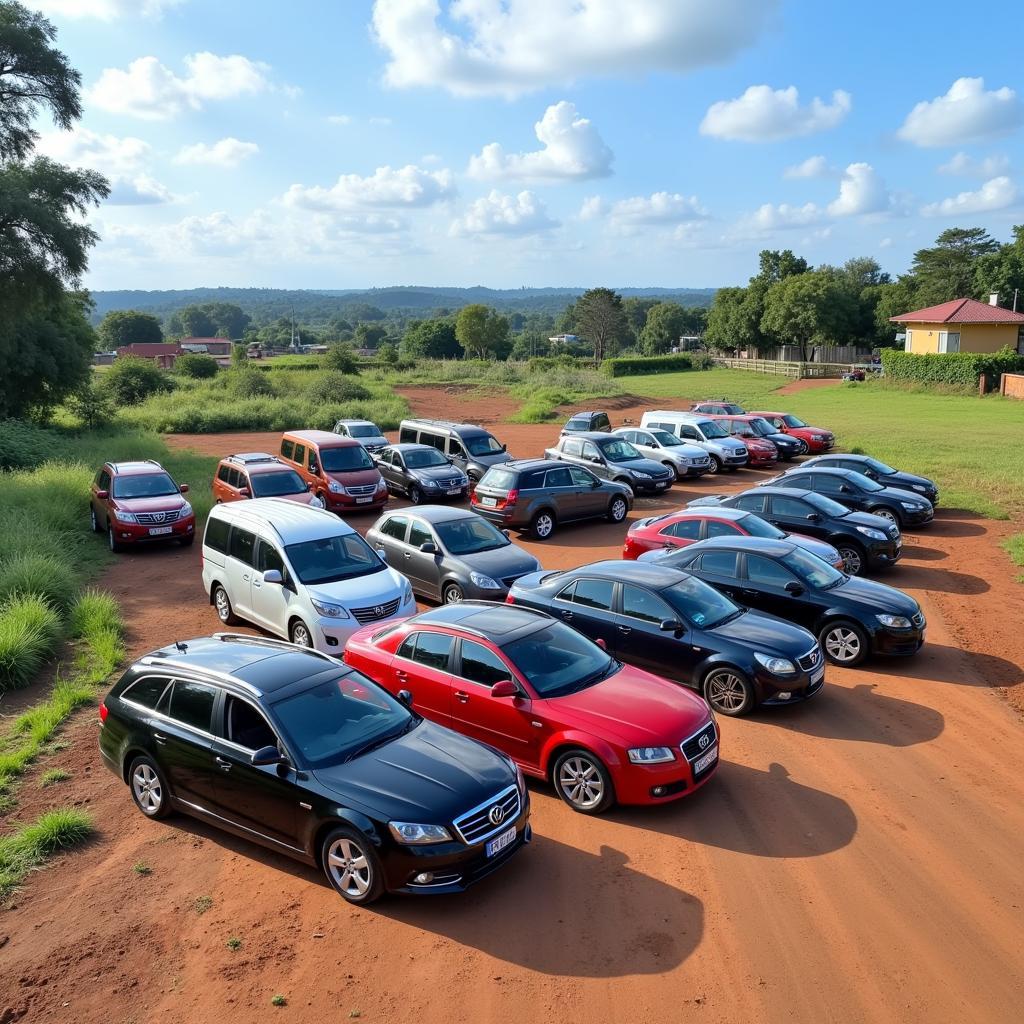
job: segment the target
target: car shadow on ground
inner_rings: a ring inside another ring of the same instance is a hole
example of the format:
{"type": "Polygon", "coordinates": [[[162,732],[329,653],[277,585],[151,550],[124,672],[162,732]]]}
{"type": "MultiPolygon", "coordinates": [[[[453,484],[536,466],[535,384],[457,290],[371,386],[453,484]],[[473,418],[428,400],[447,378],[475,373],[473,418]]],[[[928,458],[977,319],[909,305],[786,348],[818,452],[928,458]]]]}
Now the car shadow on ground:
{"type": "Polygon", "coordinates": [[[922,565],[913,565],[903,564],[886,582],[901,589],[911,587],[933,592],[940,592],[961,595],[979,595],[987,592],[992,588],[988,582],[979,577],[947,569],[935,568],[922,565]]]}
{"type": "Polygon", "coordinates": [[[922,651],[928,656],[910,660],[900,674],[905,677],[917,678],[923,683],[934,681],[968,686],[997,687],[1014,686],[1024,681],[1024,667],[998,656],[929,642],[922,651]]]}
{"type": "Polygon", "coordinates": [[[983,535],[986,531],[984,527],[970,521],[965,521],[974,514],[960,510],[945,510],[942,517],[937,516],[927,529],[928,533],[944,537],[966,537],[983,535]],[[956,518],[945,518],[952,512],[956,514],[956,518]]]}
{"type": "Polygon", "coordinates": [[[911,538],[904,534],[905,545],[903,551],[902,562],[914,561],[931,562],[944,560],[949,557],[947,552],[916,543],[916,538],[911,538]]]}

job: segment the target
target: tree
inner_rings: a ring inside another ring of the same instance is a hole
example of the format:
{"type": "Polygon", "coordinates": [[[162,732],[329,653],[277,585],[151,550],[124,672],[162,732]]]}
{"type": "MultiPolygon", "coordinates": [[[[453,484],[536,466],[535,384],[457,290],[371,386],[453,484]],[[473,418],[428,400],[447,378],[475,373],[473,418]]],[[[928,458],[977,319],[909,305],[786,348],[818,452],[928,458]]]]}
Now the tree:
{"type": "Polygon", "coordinates": [[[528,328],[514,336],[510,355],[510,359],[523,360],[537,356],[547,356],[551,349],[551,344],[548,338],[548,332],[532,328],[528,328]]]}
{"type": "Polygon", "coordinates": [[[999,295],[999,304],[1007,308],[1013,308],[1016,296],[1016,311],[1024,311],[1024,224],[1013,227],[1013,241],[1000,247],[997,251],[980,256],[974,264],[974,296],[984,299],[993,292],[999,295]]]}
{"type": "Polygon", "coordinates": [[[90,376],[73,392],[65,400],[65,405],[87,428],[92,429],[105,425],[114,418],[115,410],[111,395],[100,383],[90,376]]]}
{"type": "Polygon", "coordinates": [[[640,337],[651,309],[659,304],[659,300],[655,298],[630,297],[624,300],[623,307],[629,329],[636,343],[640,343],[640,337]]]}
{"type": "Polygon", "coordinates": [[[464,307],[458,313],[455,324],[455,337],[467,355],[481,358],[507,356],[508,346],[509,324],[507,318],[481,304],[472,304],[464,307]]]}
{"type": "Polygon", "coordinates": [[[896,325],[890,322],[891,317],[916,310],[922,306],[920,301],[917,281],[911,275],[902,275],[894,282],[890,282],[879,286],[877,299],[874,310],[874,326],[879,345],[890,347],[895,344],[895,334],[898,329],[896,325]]]}
{"type": "Polygon", "coordinates": [[[202,306],[195,305],[184,308],[177,315],[183,337],[208,338],[216,337],[217,326],[214,320],[202,306]]]}
{"type": "Polygon", "coordinates": [[[456,337],[454,319],[449,317],[438,318],[412,321],[406,330],[401,342],[401,351],[404,356],[415,359],[420,358],[447,359],[461,357],[462,349],[456,337]]]}
{"type": "Polygon", "coordinates": [[[206,379],[213,378],[219,372],[219,366],[215,358],[201,353],[189,353],[179,357],[176,361],[174,368],[176,372],[194,379],[206,379]]]}
{"type": "Polygon", "coordinates": [[[386,314],[379,308],[364,302],[355,302],[345,305],[345,316],[351,323],[356,324],[365,321],[377,321],[386,319],[386,314]]]}
{"type": "Polygon", "coordinates": [[[621,296],[608,288],[594,288],[585,292],[575,303],[575,318],[578,325],[578,333],[593,346],[595,358],[600,361],[616,352],[628,335],[628,327],[621,296]]]}
{"type": "Polygon", "coordinates": [[[137,405],[153,395],[170,390],[173,386],[165,373],[153,361],[138,357],[129,356],[117,358],[103,379],[103,387],[119,407],[137,405]]]}
{"type": "Polygon", "coordinates": [[[350,375],[357,375],[359,371],[354,352],[348,344],[338,343],[330,346],[323,360],[323,366],[327,369],[350,375]]]}
{"type": "Polygon", "coordinates": [[[834,341],[837,332],[841,330],[844,316],[848,316],[843,291],[829,267],[823,270],[803,273],[782,279],[770,287],[765,297],[761,330],[781,345],[798,345],[801,349],[801,358],[808,362],[813,356],[812,345],[834,341]]]}
{"type": "Polygon", "coordinates": [[[974,294],[976,266],[981,258],[998,250],[998,243],[982,228],[950,228],[939,234],[934,247],[919,250],[914,255],[911,272],[917,283],[919,300],[923,306],[938,304],[957,298],[970,297],[974,294]]]}
{"type": "Polygon", "coordinates": [[[247,346],[242,343],[237,344],[233,344],[231,348],[231,365],[236,368],[243,367],[247,364],[248,360],[247,346]]]}
{"type": "Polygon", "coordinates": [[[652,306],[646,316],[645,323],[640,333],[639,340],[641,349],[645,355],[654,356],[666,353],[677,344],[686,327],[687,313],[682,306],[673,302],[661,302],[652,306]]]}
{"type": "Polygon", "coordinates": [[[378,358],[381,364],[387,367],[393,367],[399,362],[399,355],[398,348],[391,342],[387,342],[378,347],[378,358]]]}
{"type": "Polygon", "coordinates": [[[158,318],[150,314],[134,310],[113,310],[104,317],[97,330],[100,341],[106,350],[112,350],[135,343],[159,343],[163,341],[163,333],[158,318]]]}
{"type": "Polygon", "coordinates": [[[375,349],[387,338],[387,329],[379,324],[359,323],[356,328],[354,336],[357,347],[375,349]]]}
{"type": "Polygon", "coordinates": [[[707,325],[704,337],[705,342],[711,349],[733,352],[755,348],[760,340],[760,316],[754,304],[748,300],[748,289],[741,287],[718,288],[707,318],[707,325]]]}

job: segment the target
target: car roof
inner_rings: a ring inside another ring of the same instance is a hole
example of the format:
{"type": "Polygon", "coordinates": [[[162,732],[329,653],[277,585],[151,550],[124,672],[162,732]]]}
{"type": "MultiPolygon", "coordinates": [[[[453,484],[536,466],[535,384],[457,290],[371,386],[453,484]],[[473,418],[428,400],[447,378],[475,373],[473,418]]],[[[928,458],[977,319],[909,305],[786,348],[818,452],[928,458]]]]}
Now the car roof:
{"type": "Polygon", "coordinates": [[[575,439],[591,440],[597,442],[606,442],[610,440],[610,436],[607,432],[593,431],[585,431],[575,435],[575,439]]]}
{"type": "Polygon", "coordinates": [[[477,425],[442,420],[424,419],[415,418],[401,421],[403,426],[409,425],[424,426],[442,428],[462,433],[470,432],[483,433],[489,433],[486,429],[477,425]]]}
{"type": "Polygon", "coordinates": [[[683,549],[688,552],[699,550],[720,548],[741,550],[747,552],[764,554],[770,556],[781,556],[787,554],[793,550],[796,546],[790,541],[745,536],[733,538],[719,537],[702,540],[683,549]]]}
{"type": "Polygon", "coordinates": [[[362,419],[339,419],[336,424],[342,424],[347,426],[362,425],[372,426],[380,430],[373,421],[362,419]]]}
{"type": "Polygon", "coordinates": [[[570,416],[570,420],[586,416],[587,417],[594,417],[592,416],[603,414],[603,411],[599,410],[592,410],[588,411],[582,411],[575,413],[570,416]]]}
{"type": "Polygon", "coordinates": [[[788,414],[776,411],[764,410],[759,411],[748,411],[748,415],[759,416],[774,416],[783,417],[788,414]]]}
{"type": "Polygon", "coordinates": [[[106,464],[111,468],[115,475],[139,475],[166,472],[163,466],[155,460],[139,460],[141,461],[109,462],[106,464]]]}
{"type": "Polygon", "coordinates": [[[532,458],[528,459],[517,459],[491,468],[504,471],[512,470],[523,472],[534,469],[553,468],[560,468],[565,465],[557,461],[538,458],[532,458]]]}
{"type": "Polygon", "coordinates": [[[688,574],[653,562],[614,560],[607,560],[592,563],[568,570],[559,575],[570,577],[583,576],[626,582],[633,582],[661,589],[679,582],[688,574]]]}
{"type": "MultiPolygon", "coordinates": [[[[673,418],[679,420],[691,422],[710,418],[709,414],[693,411],[654,410],[646,412],[642,418],[652,418],[656,417],[673,418]]],[[[641,427],[641,429],[650,429],[645,427],[641,427]]]]}
{"type": "MultiPolygon", "coordinates": [[[[724,520],[737,521],[755,513],[746,510],[717,505],[703,505],[683,508],[659,517],[657,521],[677,520],[687,518],[703,518],[712,517],[724,520]]],[[[758,493],[762,492],[763,488],[758,488],[758,493]]]]}
{"type": "MultiPolygon", "coordinates": [[[[803,461],[802,466],[812,466],[824,459],[843,459],[862,463],[866,463],[870,461],[872,457],[864,455],[850,453],[830,452],[814,456],[803,461]]],[[[833,469],[841,471],[839,467],[829,467],[817,466],[820,470],[833,469]]]]}
{"type": "Polygon", "coordinates": [[[753,414],[748,413],[740,414],[725,413],[721,414],[717,413],[707,413],[706,416],[711,419],[718,420],[726,419],[735,420],[748,421],[757,417],[753,414]]]}
{"type": "Polygon", "coordinates": [[[404,515],[419,518],[429,523],[433,524],[451,521],[458,519],[464,520],[469,519],[478,520],[482,518],[470,509],[454,507],[445,505],[417,505],[388,510],[387,515],[404,515]]]}
{"type": "MultiPolygon", "coordinates": [[[[402,452],[430,450],[431,451],[439,451],[431,445],[416,443],[407,443],[396,443],[388,445],[388,449],[395,451],[402,452]]],[[[438,453],[443,455],[445,453],[438,453]]]]}
{"type": "Polygon", "coordinates": [[[251,526],[262,525],[270,527],[286,545],[348,535],[356,532],[350,525],[326,510],[277,497],[268,497],[217,505],[209,512],[212,517],[251,526]]]}
{"type": "Polygon", "coordinates": [[[814,495],[816,492],[806,489],[784,487],[769,485],[764,485],[741,492],[737,494],[729,495],[729,498],[735,498],[743,496],[747,494],[758,494],[777,495],[793,497],[805,497],[809,495],[814,495]]]}
{"type": "Polygon", "coordinates": [[[787,476],[794,476],[803,471],[812,472],[817,475],[825,476],[838,477],[856,483],[860,483],[858,478],[862,478],[862,474],[852,470],[847,470],[836,467],[829,467],[810,465],[801,465],[788,470],[782,475],[787,476]]]}
{"type": "Polygon", "coordinates": [[[295,430],[284,432],[283,437],[293,439],[320,446],[347,447],[360,444],[355,439],[347,438],[330,431],[312,430],[295,430]]]}
{"type": "Polygon", "coordinates": [[[248,465],[255,463],[260,463],[279,462],[276,456],[265,452],[246,452],[244,453],[236,453],[225,457],[220,461],[238,463],[248,465]]]}
{"type": "Polygon", "coordinates": [[[499,645],[509,643],[548,625],[554,620],[546,613],[525,607],[482,601],[465,601],[457,604],[439,606],[420,614],[407,621],[410,626],[420,623],[452,627],[476,633],[499,645]]]}

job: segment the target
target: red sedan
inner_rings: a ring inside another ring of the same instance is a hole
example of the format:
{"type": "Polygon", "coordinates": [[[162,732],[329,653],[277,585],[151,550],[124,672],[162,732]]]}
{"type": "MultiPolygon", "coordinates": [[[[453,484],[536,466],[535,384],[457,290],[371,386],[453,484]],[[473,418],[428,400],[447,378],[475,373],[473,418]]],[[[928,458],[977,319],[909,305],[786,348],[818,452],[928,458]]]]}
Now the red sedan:
{"type": "Polygon", "coordinates": [[[835,437],[834,433],[823,428],[811,426],[792,414],[775,412],[754,412],[750,414],[765,419],[781,433],[785,433],[799,438],[806,443],[810,454],[818,454],[829,450],[835,445],[835,437]]]}
{"type": "Polygon", "coordinates": [[[698,541],[716,537],[752,536],[764,539],[779,540],[788,538],[795,544],[842,570],[846,566],[838,551],[828,543],[808,537],[784,532],[755,514],[744,510],[714,506],[705,508],[686,509],[657,517],[638,520],[630,527],[624,543],[622,557],[626,559],[638,559],[650,552],[659,552],[681,548],[698,541]]]}
{"type": "Polygon", "coordinates": [[[411,704],[426,718],[493,746],[510,756],[525,774],[551,780],[561,798],[578,812],[596,815],[616,804],[659,804],[687,796],[705,783],[717,769],[719,740],[716,723],[704,699],[658,676],[616,661],[602,648],[557,619],[526,607],[465,602],[440,607],[383,628],[376,623],[357,631],[347,643],[344,660],[411,704]]]}

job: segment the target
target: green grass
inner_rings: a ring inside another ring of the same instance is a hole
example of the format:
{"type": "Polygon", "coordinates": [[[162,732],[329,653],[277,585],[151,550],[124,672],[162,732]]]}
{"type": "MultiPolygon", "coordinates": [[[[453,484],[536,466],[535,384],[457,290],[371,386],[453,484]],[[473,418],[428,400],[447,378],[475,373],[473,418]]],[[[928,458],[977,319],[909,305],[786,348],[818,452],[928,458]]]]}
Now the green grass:
{"type": "Polygon", "coordinates": [[[211,909],[214,901],[210,895],[201,895],[193,901],[193,909],[196,914],[201,916],[211,909]]]}
{"type": "Polygon", "coordinates": [[[235,935],[227,939],[225,943],[228,949],[234,952],[242,948],[243,940],[235,935]]]}
{"type": "MultiPolygon", "coordinates": [[[[1024,567],[1024,533],[1017,533],[1004,540],[1002,545],[1009,555],[1014,564],[1020,567],[1024,567]]],[[[1024,574],[1017,576],[1018,582],[1024,582],[1024,574]]]]}
{"type": "Polygon", "coordinates": [[[281,994],[275,994],[270,1001],[276,1007],[283,1007],[287,1005],[287,1000],[285,996],[281,994]]]}
{"type": "Polygon", "coordinates": [[[62,626],[60,616],[44,599],[33,594],[17,594],[0,606],[0,692],[27,686],[55,652],[61,636],[62,626]]]}
{"type": "Polygon", "coordinates": [[[0,838],[0,904],[7,902],[29,871],[39,867],[48,857],[82,843],[89,837],[92,831],[92,822],[90,816],[76,809],[66,808],[47,812],[31,824],[22,826],[12,833],[0,838]]]}
{"type": "Polygon", "coordinates": [[[148,876],[152,874],[152,867],[145,862],[139,861],[134,864],[132,869],[135,874],[142,876],[148,876]]]}
{"type": "Polygon", "coordinates": [[[71,773],[63,769],[55,768],[44,772],[40,778],[40,788],[48,788],[56,784],[69,780],[71,777],[71,773]]]}

